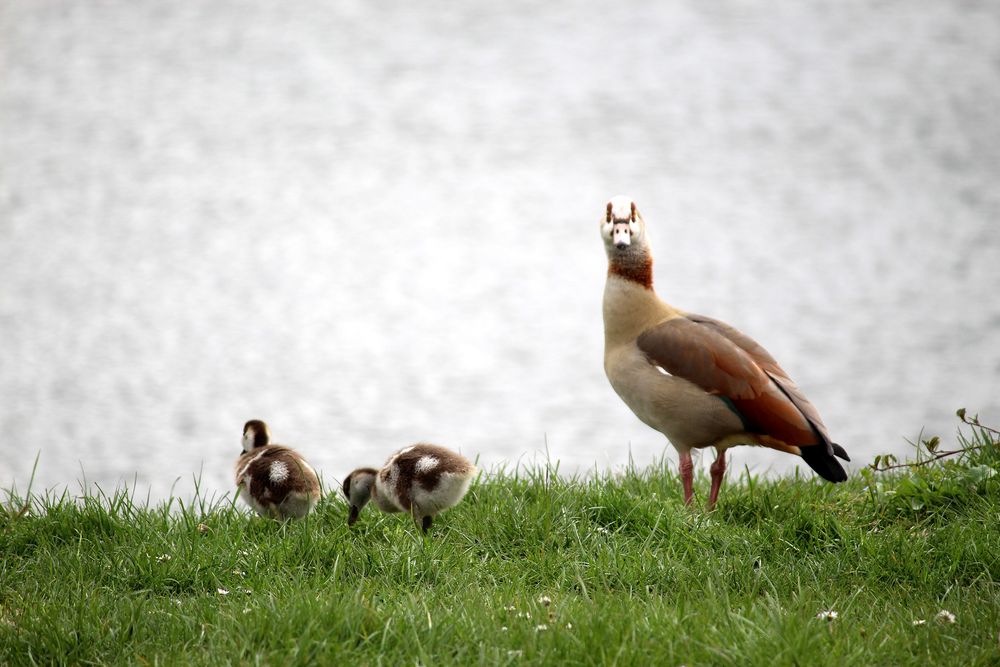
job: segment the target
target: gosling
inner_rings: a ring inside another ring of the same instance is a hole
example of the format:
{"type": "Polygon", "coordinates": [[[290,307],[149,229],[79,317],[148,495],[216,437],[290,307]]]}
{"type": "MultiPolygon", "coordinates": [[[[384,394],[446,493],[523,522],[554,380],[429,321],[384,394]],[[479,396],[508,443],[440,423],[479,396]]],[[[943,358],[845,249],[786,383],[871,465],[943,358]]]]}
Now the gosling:
{"type": "Polygon", "coordinates": [[[381,470],[360,467],[349,474],[343,482],[343,492],[350,506],[348,525],[354,525],[366,503],[373,499],[376,507],[386,513],[409,512],[416,526],[426,535],[435,515],[458,504],[466,493],[472,480],[478,472],[477,467],[460,454],[436,445],[421,443],[401,449],[391,456],[381,470]]]}
{"type": "Polygon", "coordinates": [[[236,463],[235,474],[238,495],[261,516],[279,520],[305,517],[313,508],[320,498],[320,487],[318,477],[315,471],[300,454],[285,446],[270,444],[270,433],[266,423],[259,420],[250,420],[244,426],[242,445],[243,451],[236,463]]]}

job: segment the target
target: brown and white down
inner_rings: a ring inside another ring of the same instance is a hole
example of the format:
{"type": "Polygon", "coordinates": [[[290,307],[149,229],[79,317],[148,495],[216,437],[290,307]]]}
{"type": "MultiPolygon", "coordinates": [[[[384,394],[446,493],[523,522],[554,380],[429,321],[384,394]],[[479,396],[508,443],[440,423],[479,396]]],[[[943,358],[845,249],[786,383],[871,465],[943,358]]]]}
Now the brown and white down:
{"type": "Polygon", "coordinates": [[[426,534],[435,515],[458,504],[466,493],[478,470],[467,458],[446,448],[430,444],[422,443],[401,449],[390,457],[381,469],[360,468],[353,471],[344,479],[343,492],[350,506],[348,524],[353,525],[369,500],[373,500],[376,507],[386,513],[405,512],[410,513],[415,523],[426,534]]]}
{"type": "Polygon", "coordinates": [[[692,502],[693,465],[690,450],[713,447],[718,455],[710,469],[712,484],[707,508],[714,508],[726,467],[726,449],[736,445],[760,445],[799,456],[823,478],[832,482],[845,481],[847,474],[835,457],[850,460],[844,448],[832,442],[817,410],[764,347],[731,326],[711,318],[682,311],[659,299],[653,288],[652,255],[645,222],[631,198],[619,196],[609,201],[599,226],[609,262],[603,305],[605,333],[605,371],[613,389],[641,421],[664,434],[678,451],[685,503],[692,502]]]}
{"type": "Polygon", "coordinates": [[[245,423],[243,435],[243,451],[235,465],[235,477],[239,496],[260,515],[276,519],[301,518],[310,512],[319,500],[320,494],[319,480],[315,471],[300,454],[287,447],[270,443],[270,433],[265,421],[252,420],[245,423]]]}

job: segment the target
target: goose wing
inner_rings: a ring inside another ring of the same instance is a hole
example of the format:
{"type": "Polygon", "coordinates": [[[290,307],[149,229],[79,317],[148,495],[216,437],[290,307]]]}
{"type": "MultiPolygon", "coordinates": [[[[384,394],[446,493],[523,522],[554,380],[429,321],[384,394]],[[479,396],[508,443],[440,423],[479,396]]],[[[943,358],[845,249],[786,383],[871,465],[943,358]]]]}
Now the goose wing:
{"type": "Polygon", "coordinates": [[[722,322],[698,315],[683,315],[663,321],[647,330],[637,338],[637,344],[649,361],[672,375],[683,378],[725,401],[740,416],[748,430],[773,437],[789,445],[804,447],[821,444],[832,447],[817,412],[768,352],[751,338],[722,322]]]}

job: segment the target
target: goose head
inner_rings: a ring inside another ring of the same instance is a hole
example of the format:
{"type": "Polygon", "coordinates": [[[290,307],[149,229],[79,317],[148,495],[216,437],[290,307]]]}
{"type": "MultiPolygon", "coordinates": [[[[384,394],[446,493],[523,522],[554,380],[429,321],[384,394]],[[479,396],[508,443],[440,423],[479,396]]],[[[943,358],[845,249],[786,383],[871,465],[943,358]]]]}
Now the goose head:
{"type": "Polygon", "coordinates": [[[259,447],[267,446],[270,441],[270,433],[267,425],[264,421],[258,420],[249,420],[244,426],[242,442],[242,452],[245,453],[259,447]]]}
{"type": "Polygon", "coordinates": [[[646,248],[646,236],[645,223],[634,202],[629,196],[619,195],[612,198],[607,202],[604,215],[600,224],[601,232],[609,258],[613,260],[617,257],[623,257],[646,248]]]}
{"type": "Polygon", "coordinates": [[[371,498],[374,491],[375,482],[378,471],[371,468],[360,468],[351,472],[345,479],[343,483],[343,492],[349,504],[348,526],[353,525],[357,520],[361,511],[371,498]]]}

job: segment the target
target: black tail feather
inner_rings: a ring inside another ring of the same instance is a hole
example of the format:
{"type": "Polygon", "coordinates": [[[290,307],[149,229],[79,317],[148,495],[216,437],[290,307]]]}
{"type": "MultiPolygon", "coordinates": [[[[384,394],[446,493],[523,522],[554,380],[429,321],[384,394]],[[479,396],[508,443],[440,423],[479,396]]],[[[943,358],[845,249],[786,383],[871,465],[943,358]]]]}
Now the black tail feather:
{"type": "MultiPolygon", "coordinates": [[[[846,472],[837,459],[829,453],[826,444],[800,447],[802,458],[815,472],[828,481],[836,483],[845,481],[847,477],[846,472]]],[[[834,445],[834,451],[839,455],[843,453],[842,458],[847,459],[846,452],[838,445],[834,445]]]]}
{"type": "Polygon", "coordinates": [[[840,445],[835,443],[831,443],[835,455],[840,458],[846,461],[851,461],[845,449],[840,445]]]}

